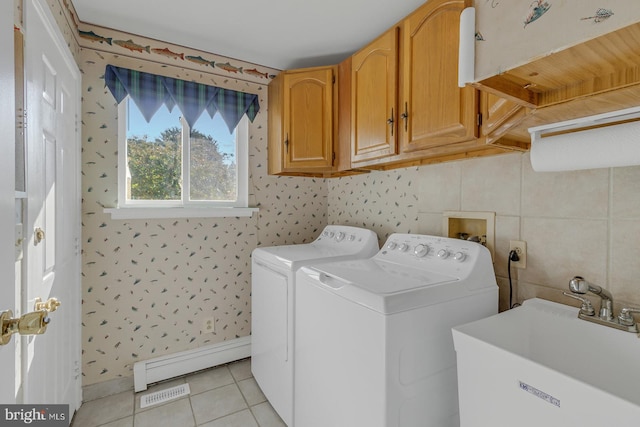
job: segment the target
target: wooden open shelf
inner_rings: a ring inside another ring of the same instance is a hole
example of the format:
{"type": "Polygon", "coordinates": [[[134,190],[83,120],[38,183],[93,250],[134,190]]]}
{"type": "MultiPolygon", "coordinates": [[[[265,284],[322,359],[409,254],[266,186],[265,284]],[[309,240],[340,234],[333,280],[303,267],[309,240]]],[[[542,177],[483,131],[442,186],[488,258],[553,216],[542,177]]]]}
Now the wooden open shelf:
{"type": "Polygon", "coordinates": [[[541,125],[628,108],[640,105],[640,22],[626,27],[563,50],[555,52],[495,76],[480,81],[473,84],[476,88],[514,102],[531,110],[524,120],[493,135],[496,139],[501,137],[517,141],[529,141],[528,128],[541,125]]]}

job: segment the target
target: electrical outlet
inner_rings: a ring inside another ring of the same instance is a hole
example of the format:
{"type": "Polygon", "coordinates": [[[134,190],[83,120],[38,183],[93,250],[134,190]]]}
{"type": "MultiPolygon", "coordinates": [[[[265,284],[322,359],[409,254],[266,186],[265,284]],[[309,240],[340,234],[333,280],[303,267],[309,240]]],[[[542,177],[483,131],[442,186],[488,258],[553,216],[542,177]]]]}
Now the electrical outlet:
{"type": "Polygon", "coordinates": [[[526,241],[510,241],[510,246],[509,253],[514,250],[518,256],[519,260],[517,261],[511,261],[511,265],[517,268],[521,268],[522,269],[526,268],[527,254],[526,241]]]}
{"type": "Polygon", "coordinates": [[[209,318],[205,318],[202,320],[201,329],[201,333],[205,334],[206,333],[211,333],[215,332],[215,319],[212,317],[207,317],[209,318]]]}

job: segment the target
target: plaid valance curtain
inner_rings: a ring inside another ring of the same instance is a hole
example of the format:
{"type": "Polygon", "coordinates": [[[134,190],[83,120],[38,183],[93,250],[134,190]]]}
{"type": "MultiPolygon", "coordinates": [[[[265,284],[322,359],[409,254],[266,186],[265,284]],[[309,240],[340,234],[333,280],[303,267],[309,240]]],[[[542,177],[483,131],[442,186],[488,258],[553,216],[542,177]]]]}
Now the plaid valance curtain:
{"type": "Polygon", "coordinates": [[[119,104],[129,94],[148,122],[163,104],[171,111],[176,104],[191,128],[205,109],[212,118],[218,111],[232,133],[244,114],[253,122],[259,110],[258,95],[250,94],[168,77],[107,65],[105,73],[105,83],[119,104]]]}

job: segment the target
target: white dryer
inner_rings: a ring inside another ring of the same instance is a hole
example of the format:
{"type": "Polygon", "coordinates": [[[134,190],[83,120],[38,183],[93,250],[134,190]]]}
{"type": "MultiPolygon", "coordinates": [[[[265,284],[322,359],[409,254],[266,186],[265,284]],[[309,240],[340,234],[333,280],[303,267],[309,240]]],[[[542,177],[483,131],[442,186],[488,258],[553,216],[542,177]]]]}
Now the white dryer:
{"type": "Polygon", "coordinates": [[[308,244],[288,245],[258,248],[252,252],[252,372],[258,384],[271,404],[283,420],[289,427],[293,426],[294,313],[295,291],[295,273],[302,266],[323,262],[372,257],[379,249],[377,235],[372,231],[356,227],[333,225],[328,225],[316,239],[308,244]]]}
{"type": "Polygon", "coordinates": [[[498,307],[498,289],[489,251],[483,245],[463,240],[413,234],[392,234],[379,252],[371,259],[337,262],[301,268],[297,274],[295,348],[295,426],[311,427],[455,427],[459,426],[456,368],[456,356],[453,345],[451,327],[496,314],[498,307]]]}

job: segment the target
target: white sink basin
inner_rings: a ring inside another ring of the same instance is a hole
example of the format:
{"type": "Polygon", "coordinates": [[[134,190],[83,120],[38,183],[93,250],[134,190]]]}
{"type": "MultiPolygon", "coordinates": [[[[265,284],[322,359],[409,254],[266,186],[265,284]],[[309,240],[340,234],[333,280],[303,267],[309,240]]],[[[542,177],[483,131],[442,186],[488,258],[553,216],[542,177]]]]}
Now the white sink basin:
{"type": "Polygon", "coordinates": [[[640,423],[640,340],[636,334],[617,330],[578,319],[578,309],[539,299],[526,300],[521,307],[478,321],[453,328],[454,345],[457,353],[461,427],[512,426],[603,426],[625,421],[633,425],[640,423]]]}

